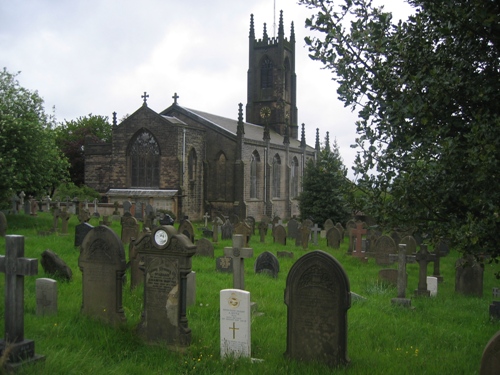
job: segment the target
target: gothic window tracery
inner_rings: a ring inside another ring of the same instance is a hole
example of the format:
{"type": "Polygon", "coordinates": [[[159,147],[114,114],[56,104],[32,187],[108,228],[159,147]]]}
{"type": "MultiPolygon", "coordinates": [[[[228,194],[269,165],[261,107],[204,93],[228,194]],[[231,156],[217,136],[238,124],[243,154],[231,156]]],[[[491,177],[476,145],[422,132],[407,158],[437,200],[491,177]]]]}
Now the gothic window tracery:
{"type": "Polygon", "coordinates": [[[159,146],[153,135],[147,130],[144,129],[138,133],[132,141],[129,153],[131,168],[131,183],[132,187],[159,187],[159,172],[160,150],[159,146]]]}
{"type": "Polygon", "coordinates": [[[281,188],[280,184],[281,180],[281,160],[278,154],[276,154],[273,159],[272,170],[272,193],[273,197],[278,198],[280,197],[280,192],[281,188]]]}
{"type": "Polygon", "coordinates": [[[271,88],[273,87],[273,64],[272,60],[268,57],[265,57],[261,65],[261,87],[262,89],[271,88]]]}
{"type": "Polygon", "coordinates": [[[251,156],[250,167],[250,198],[258,198],[257,188],[258,184],[258,173],[260,161],[260,157],[258,152],[254,151],[251,156]]]}

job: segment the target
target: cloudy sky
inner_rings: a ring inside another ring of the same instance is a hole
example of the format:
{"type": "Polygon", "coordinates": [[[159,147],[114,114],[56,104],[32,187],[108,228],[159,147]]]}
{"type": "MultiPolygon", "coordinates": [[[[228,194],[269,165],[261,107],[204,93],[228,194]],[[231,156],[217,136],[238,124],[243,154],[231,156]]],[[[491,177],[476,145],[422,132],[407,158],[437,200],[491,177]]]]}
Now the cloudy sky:
{"type": "MultiPolygon", "coordinates": [[[[57,121],[72,120],[90,113],[110,117],[116,110],[118,119],[135,111],[142,103],[141,95],[147,90],[149,107],[158,112],[170,106],[175,91],[179,96],[179,105],[237,119],[238,103],[246,104],[246,77],[248,66],[248,41],[250,14],[254,14],[256,37],[262,38],[263,24],[267,23],[268,35],[273,36],[273,24],[279,20],[279,11],[283,9],[285,37],[290,37],[290,24],[294,22],[296,38],[297,101],[299,122],[306,124],[306,142],[314,146],[316,129],[320,128],[320,138],[323,143],[326,132],[330,132],[330,140],[336,139],[345,165],[350,169],[356,151],[350,148],[356,136],[354,123],[357,117],[337,99],[336,86],[331,72],[323,70],[321,63],[310,60],[303,38],[310,33],[304,26],[304,20],[313,13],[293,0],[107,0],[0,0],[0,70],[4,67],[11,73],[20,71],[18,78],[22,86],[39,92],[45,102],[46,111],[51,113],[54,106],[57,121]]],[[[406,17],[409,9],[402,0],[379,0],[398,17],[406,17]]]]}

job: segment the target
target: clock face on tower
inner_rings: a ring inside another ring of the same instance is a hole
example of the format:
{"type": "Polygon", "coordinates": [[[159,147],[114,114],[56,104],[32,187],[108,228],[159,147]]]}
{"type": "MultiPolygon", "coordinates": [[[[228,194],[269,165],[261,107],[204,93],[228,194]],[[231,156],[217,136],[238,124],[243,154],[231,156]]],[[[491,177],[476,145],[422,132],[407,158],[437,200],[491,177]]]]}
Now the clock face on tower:
{"type": "Polygon", "coordinates": [[[169,235],[165,229],[160,227],[153,234],[154,244],[155,242],[156,247],[162,248],[166,247],[167,244],[169,239],[169,235]]]}

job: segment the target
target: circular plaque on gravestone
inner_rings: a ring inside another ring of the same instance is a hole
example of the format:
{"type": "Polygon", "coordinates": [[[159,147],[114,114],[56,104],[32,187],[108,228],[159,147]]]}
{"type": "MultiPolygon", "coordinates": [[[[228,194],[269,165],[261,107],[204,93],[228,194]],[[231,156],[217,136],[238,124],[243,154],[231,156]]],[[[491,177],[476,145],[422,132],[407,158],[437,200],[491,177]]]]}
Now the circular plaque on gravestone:
{"type": "Polygon", "coordinates": [[[154,229],[152,233],[152,237],[154,246],[159,249],[165,249],[169,244],[171,237],[170,232],[169,234],[168,228],[161,226],[154,229]]]}

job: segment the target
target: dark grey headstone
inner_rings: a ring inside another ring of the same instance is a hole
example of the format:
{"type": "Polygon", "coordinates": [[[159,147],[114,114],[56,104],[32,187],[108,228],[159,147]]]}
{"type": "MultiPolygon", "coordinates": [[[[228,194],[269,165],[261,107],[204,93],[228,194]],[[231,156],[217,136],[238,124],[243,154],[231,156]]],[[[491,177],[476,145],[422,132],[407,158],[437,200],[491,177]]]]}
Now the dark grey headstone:
{"type": "Polygon", "coordinates": [[[94,227],[90,224],[87,222],[83,222],[75,226],[75,236],[74,247],[78,247],[82,244],[85,237],[94,227]]]}
{"type": "Polygon", "coordinates": [[[389,256],[390,254],[394,254],[398,253],[398,248],[396,244],[392,238],[386,235],[382,235],[384,236],[379,237],[375,245],[374,249],[373,254],[376,260],[376,263],[380,265],[389,265],[395,263],[389,256]]]}
{"type": "Polygon", "coordinates": [[[41,264],[46,274],[52,275],[52,276],[61,278],[65,280],[71,280],[72,276],[72,271],[70,267],[60,258],[59,258],[57,254],[52,251],[48,249],[41,253],[41,264]]]}
{"type": "Polygon", "coordinates": [[[273,232],[274,242],[279,244],[286,245],[286,231],[283,225],[279,225],[279,224],[274,227],[273,232]]]}
{"type": "Polygon", "coordinates": [[[129,213],[130,213],[132,205],[133,204],[129,201],[124,201],[123,204],[123,212],[124,214],[128,212],[129,213]]]}
{"type": "Polygon", "coordinates": [[[125,244],[129,243],[131,238],[138,238],[139,234],[139,225],[137,219],[129,212],[125,212],[121,219],[121,227],[122,225],[121,238],[122,242],[125,244]]]}
{"type": "Polygon", "coordinates": [[[331,219],[327,219],[324,224],[323,226],[323,230],[324,228],[325,232],[328,232],[329,229],[334,227],[334,224],[332,220],[331,219]]]}
{"type": "Polygon", "coordinates": [[[279,270],[279,261],[273,253],[266,251],[258,256],[256,260],[254,265],[254,269],[255,273],[265,273],[275,278],[278,276],[279,270]]]}
{"type": "Polygon", "coordinates": [[[205,238],[200,238],[202,239],[197,240],[196,244],[197,248],[196,253],[195,255],[213,258],[214,256],[214,247],[212,243],[213,242],[211,242],[205,238]]]}
{"type": "Polygon", "coordinates": [[[468,256],[470,257],[458,259],[455,266],[456,270],[455,288],[455,292],[470,296],[483,297],[483,278],[484,270],[479,263],[474,260],[472,256],[468,256]]]}
{"type": "Polygon", "coordinates": [[[225,273],[233,273],[233,258],[231,257],[224,256],[216,258],[216,271],[222,272],[225,273]]]}
{"type": "Polygon", "coordinates": [[[341,237],[341,233],[339,231],[337,227],[332,227],[326,232],[327,246],[336,249],[340,248],[341,237]]]}
{"type": "Polygon", "coordinates": [[[288,223],[287,226],[288,233],[287,237],[290,239],[296,239],[296,238],[298,231],[299,225],[298,221],[292,218],[288,223]]]}
{"type": "Polygon", "coordinates": [[[292,359],[324,363],[332,367],[348,364],[349,360],[347,353],[347,311],[351,305],[351,297],[349,280],[341,264],[333,257],[327,253],[319,250],[315,250],[306,254],[297,260],[290,270],[286,280],[285,301],[287,308],[287,346],[285,355],[292,359]]]}
{"type": "Polygon", "coordinates": [[[500,374],[500,331],[498,331],[490,340],[487,344],[483,352],[480,368],[479,375],[496,375],[500,374]]]}
{"type": "Polygon", "coordinates": [[[493,320],[500,320],[500,301],[492,301],[492,304],[490,304],[489,309],[490,319],[493,320]]]}
{"type": "Polygon", "coordinates": [[[183,220],[178,229],[178,234],[184,234],[193,244],[195,241],[195,231],[194,227],[190,221],[186,219],[187,220],[183,220]]]}
{"type": "Polygon", "coordinates": [[[223,240],[228,239],[232,239],[232,238],[234,227],[229,220],[225,220],[227,221],[221,226],[221,239],[223,240]]]}

